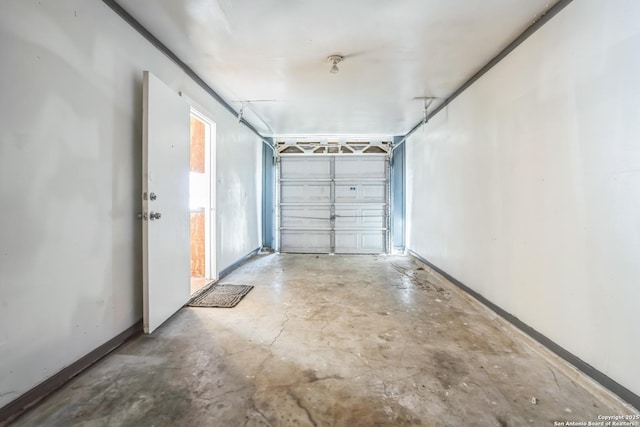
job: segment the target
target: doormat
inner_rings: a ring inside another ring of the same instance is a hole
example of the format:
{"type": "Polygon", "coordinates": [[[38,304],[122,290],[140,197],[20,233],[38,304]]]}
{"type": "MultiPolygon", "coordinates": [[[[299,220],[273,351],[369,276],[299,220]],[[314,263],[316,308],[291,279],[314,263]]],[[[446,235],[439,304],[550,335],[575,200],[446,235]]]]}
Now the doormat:
{"type": "Polygon", "coordinates": [[[186,304],[189,306],[194,307],[207,307],[230,308],[235,307],[245,295],[249,293],[253,287],[252,285],[243,285],[219,284],[213,286],[206,291],[196,296],[186,304]]]}

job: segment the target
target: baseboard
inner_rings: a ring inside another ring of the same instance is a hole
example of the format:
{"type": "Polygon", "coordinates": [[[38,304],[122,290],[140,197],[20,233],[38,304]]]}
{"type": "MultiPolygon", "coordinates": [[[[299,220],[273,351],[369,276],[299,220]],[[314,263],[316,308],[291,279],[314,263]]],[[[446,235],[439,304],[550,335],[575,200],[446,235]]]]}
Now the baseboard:
{"type": "Polygon", "coordinates": [[[253,257],[260,251],[261,247],[257,247],[257,248],[248,253],[240,259],[234,263],[219,272],[218,281],[219,281],[241,266],[247,262],[253,257]]]}
{"type": "Polygon", "coordinates": [[[118,335],[52,376],[0,409],[0,425],[10,422],[73,378],[119,347],[127,341],[142,332],[142,319],[132,326],[118,335]]]}
{"type": "Polygon", "coordinates": [[[456,286],[487,307],[520,330],[572,365],[604,387],[640,411],[640,396],[639,396],[584,361],[525,323],[478,293],[419,255],[408,248],[407,253],[411,256],[433,269],[456,286]]]}

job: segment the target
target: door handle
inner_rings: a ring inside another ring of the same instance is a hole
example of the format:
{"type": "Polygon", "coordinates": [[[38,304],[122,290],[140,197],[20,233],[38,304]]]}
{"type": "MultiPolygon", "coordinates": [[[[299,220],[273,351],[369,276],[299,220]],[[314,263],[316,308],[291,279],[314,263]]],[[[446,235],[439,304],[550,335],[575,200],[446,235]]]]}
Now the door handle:
{"type": "Polygon", "coordinates": [[[149,219],[153,221],[154,220],[159,220],[161,217],[161,213],[152,211],[152,212],[149,213],[149,219]]]}

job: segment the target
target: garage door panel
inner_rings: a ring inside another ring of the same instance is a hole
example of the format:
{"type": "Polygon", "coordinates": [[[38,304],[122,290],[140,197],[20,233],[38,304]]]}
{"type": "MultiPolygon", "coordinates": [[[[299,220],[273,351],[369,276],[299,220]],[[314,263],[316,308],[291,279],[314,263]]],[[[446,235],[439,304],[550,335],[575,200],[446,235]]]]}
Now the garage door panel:
{"type": "Polygon", "coordinates": [[[356,253],[360,254],[383,253],[385,252],[386,244],[386,231],[340,231],[336,230],[335,235],[335,253],[356,253]]]}
{"type": "Polygon", "coordinates": [[[335,199],[336,203],[385,203],[386,197],[386,187],[385,183],[369,183],[365,184],[351,183],[341,183],[335,185],[335,199]]]}
{"type": "Polygon", "coordinates": [[[331,237],[329,231],[301,231],[281,230],[281,251],[286,252],[317,253],[327,253],[331,252],[331,237]]]}
{"type": "Polygon", "coordinates": [[[365,202],[375,202],[384,203],[386,196],[386,184],[368,184],[360,186],[360,195],[361,199],[365,202]]]}
{"type": "Polygon", "coordinates": [[[337,229],[352,228],[371,228],[380,229],[385,228],[385,211],[383,207],[376,208],[360,207],[355,206],[353,207],[344,207],[336,208],[335,213],[336,217],[335,222],[335,226],[337,229]]]}
{"type": "Polygon", "coordinates": [[[384,180],[386,177],[386,157],[359,157],[349,158],[337,157],[335,163],[335,178],[338,179],[350,178],[367,179],[379,179],[384,180]]]}
{"type": "Polygon", "coordinates": [[[374,209],[376,208],[371,209],[367,208],[368,209],[362,209],[361,220],[363,226],[369,227],[384,228],[386,227],[385,214],[385,208],[374,209]]]}
{"type": "Polygon", "coordinates": [[[360,220],[358,217],[360,211],[356,208],[335,208],[335,228],[342,228],[357,227],[359,224],[360,220]]]}
{"type": "Polygon", "coordinates": [[[331,212],[329,207],[299,207],[283,206],[281,210],[282,219],[281,220],[281,226],[285,228],[324,228],[329,229],[331,212]]]}
{"type": "Polygon", "coordinates": [[[331,172],[330,159],[327,157],[319,157],[317,158],[286,158],[286,161],[281,161],[281,179],[331,179],[331,172]]]}
{"type": "Polygon", "coordinates": [[[331,188],[329,183],[311,183],[289,182],[283,182],[281,186],[281,203],[331,203],[331,188]]]}

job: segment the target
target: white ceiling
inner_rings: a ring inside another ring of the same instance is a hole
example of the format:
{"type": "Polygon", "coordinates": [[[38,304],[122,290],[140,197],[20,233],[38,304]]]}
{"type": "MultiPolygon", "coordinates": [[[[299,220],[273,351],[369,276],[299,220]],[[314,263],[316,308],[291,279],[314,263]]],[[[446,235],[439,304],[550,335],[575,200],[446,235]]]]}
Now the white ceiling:
{"type": "Polygon", "coordinates": [[[118,0],[120,5],[170,49],[238,111],[242,101],[272,100],[246,104],[244,118],[264,135],[319,134],[352,134],[403,135],[423,118],[423,101],[414,99],[422,96],[447,97],[514,39],[554,3],[546,0],[215,0],[118,0]],[[345,56],[338,74],[330,74],[327,58],[331,53],[345,56]]]}

